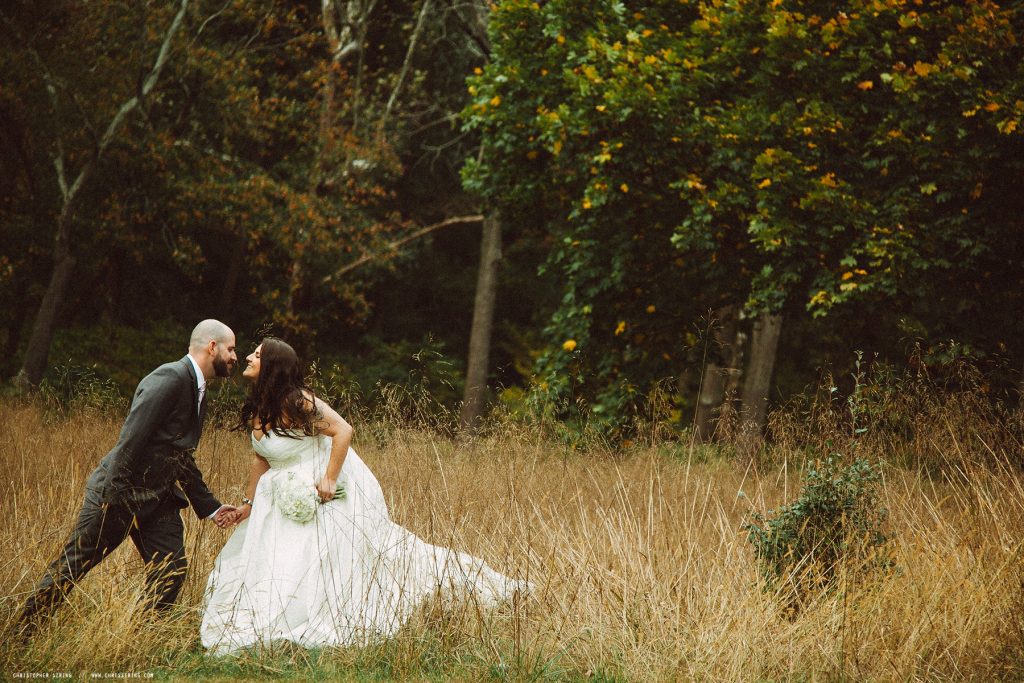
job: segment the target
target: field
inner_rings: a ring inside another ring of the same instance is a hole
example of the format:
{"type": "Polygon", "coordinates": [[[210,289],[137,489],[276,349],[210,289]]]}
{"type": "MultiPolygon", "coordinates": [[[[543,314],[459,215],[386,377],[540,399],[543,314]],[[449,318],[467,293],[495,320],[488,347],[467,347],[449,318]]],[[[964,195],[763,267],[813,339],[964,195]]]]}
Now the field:
{"type": "MultiPolygon", "coordinates": [[[[206,576],[229,531],[186,517],[190,573],[177,612],[158,620],[139,610],[143,571],[129,542],[88,576],[48,627],[26,646],[6,642],[0,654],[0,671],[5,679],[33,673],[114,674],[174,679],[521,680],[879,681],[1024,679],[1024,475],[1017,429],[985,412],[976,396],[932,402],[928,411],[906,416],[912,427],[900,436],[880,428],[853,442],[825,412],[795,410],[774,416],[772,446],[754,450],[737,439],[713,448],[665,438],[656,431],[620,450],[598,445],[570,449],[543,430],[511,421],[496,423],[475,441],[460,441],[393,420],[355,420],[356,448],[379,477],[396,520],[433,542],[453,545],[483,557],[499,570],[534,581],[538,589],[526,600],[484,612],[470,605],[426,604],[394,639],[366,647],[312,652],[283,646],[230,659],[205,658],[196,636],[206,576]],[[808,596],[797,606],[780,591],[766,590],[743,525],[751,511],[765,512],[797,496],[805,463],[835,443],[845,443],[879,466],[892,566],[858,581],[841,575],[837,586],[808,596]]],[[[24,598],[66,537],[80,502],[86,475],[116,439],[123,409],[48,411],[41,403],[3,399],[0,426],[0,548],[0,626],[6,634],[24,598]]],[[[197,457],[210,485],[225,500],[239,499],[251,451],[242,434],[208,428],[197,457]]]]}

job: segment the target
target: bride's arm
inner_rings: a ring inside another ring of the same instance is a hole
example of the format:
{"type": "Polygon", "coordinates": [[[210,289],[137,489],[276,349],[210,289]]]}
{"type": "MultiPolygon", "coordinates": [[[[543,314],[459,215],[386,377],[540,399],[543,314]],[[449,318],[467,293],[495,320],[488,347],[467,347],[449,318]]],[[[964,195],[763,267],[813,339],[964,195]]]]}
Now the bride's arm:
{"type": "Polygon", "coordinates": [[[331,500],[335,495],[338,477],[342,469],[344,461],[352,441],[354,430],[334,409],[318,398],[314,398],[315,408],[317,412],[317,428],[320,433],[332,437],[331,453],[324,476],[317,485],[318,493],[324,502],[331,500]]]}
{"type": "MultiPolygon", "coordinates": [[[[248,501],[252,501],[255,497],[255,493],[258,482],[261,476],[270,469],[269,463],[261,456],[254,454],[250,468],[248,479],[244,491],[244,498],[248,501]]],[[[251,514],[252,502],[244,502],[236,509],[235,518],[230,523],[235,524],[247,518],[251,514]]]]}

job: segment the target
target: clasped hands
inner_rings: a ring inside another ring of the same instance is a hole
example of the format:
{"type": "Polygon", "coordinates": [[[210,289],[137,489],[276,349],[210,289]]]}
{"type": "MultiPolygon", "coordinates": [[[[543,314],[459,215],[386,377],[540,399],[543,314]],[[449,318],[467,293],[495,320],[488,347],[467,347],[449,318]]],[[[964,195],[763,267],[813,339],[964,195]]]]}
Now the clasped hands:
{"type": "Polygon", "coordinates": [[[251,508],[249,505],[235,506],[227,504],[221,506],[213,516],[214,521],[219,528],[229,528],[236,525],[249,516],[251,508]]]}

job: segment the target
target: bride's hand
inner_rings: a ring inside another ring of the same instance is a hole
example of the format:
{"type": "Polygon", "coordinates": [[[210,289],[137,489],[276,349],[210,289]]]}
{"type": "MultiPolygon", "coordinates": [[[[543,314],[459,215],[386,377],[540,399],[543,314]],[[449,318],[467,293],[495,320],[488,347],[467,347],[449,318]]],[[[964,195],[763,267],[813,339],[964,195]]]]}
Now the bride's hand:
{"type": "Polygon", "coordinates": [[[337,483],[336,479],[331,479],[325,475],[320,481],[317,486],[317,492],[322,502],[327,502],[331,500],[335,497],[337,483]]]}
{"type": "Polygon", "coordinates": [[[245,503],[237,508],[234,514],[232,525],[236,525],[250,516],[252,508],[251,504],[245,503]]]}

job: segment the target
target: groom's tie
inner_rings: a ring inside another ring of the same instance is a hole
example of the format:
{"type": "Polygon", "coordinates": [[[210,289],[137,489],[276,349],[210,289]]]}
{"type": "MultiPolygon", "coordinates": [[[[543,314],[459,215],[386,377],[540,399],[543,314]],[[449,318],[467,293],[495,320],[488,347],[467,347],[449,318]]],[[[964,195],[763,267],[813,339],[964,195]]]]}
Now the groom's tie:
{"type": "Polygon", "coordinates": [[[198,394],[197,413],[202,414],[202,407],[205,394],[206,388],[205,384],[199,387],[198,394]]]}

